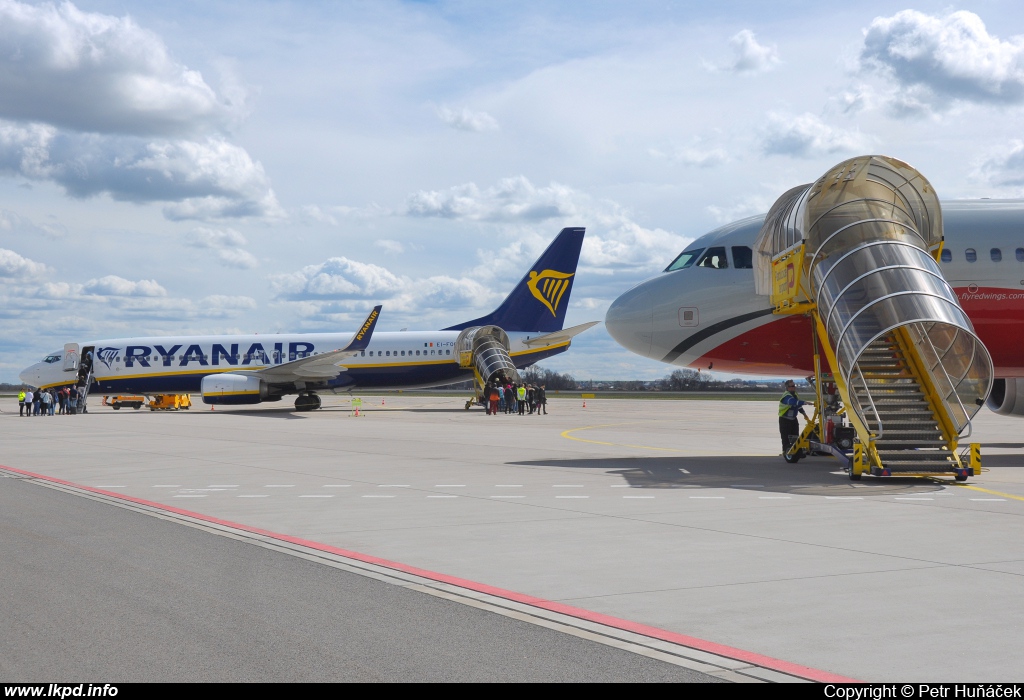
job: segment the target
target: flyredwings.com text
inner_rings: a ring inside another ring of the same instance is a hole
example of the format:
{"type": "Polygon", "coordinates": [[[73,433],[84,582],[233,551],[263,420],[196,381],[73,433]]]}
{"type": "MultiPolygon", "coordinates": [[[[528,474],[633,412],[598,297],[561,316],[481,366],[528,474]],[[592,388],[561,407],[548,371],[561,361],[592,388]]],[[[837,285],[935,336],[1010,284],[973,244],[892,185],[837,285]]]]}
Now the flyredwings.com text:
{"type": "Polygon", "coordinates": [[[98,685],[92,684],[58,684],[53,683],[45,685],[8,685],[4,687],[5,697],[46,697],[50,698],[87,697],[115,697],[118,693],[118,688],[109,684],[98,685]]]}
{"type": "Polygon", "coordinates": [[[958,698],[972,699],[977,698],[1021,698],[1021,686],[1017,684],[893,684],[840,686],[829,684],[824,687],[824,695],[828,698],[838,698],[842,700],[881,700],[885,698],[946,698],[954,700],[958,698]]]}

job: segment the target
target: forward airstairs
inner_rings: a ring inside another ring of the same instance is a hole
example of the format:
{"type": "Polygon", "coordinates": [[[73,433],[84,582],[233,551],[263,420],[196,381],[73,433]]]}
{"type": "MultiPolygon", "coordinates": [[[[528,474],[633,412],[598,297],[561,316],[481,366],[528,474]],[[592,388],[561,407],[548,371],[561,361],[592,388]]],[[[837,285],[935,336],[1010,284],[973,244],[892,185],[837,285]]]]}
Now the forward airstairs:
{"type": "Polygon", "coordinates": [[[807,314],[814,322],[816,413],[786,455],[791,462],[808,453],[829,452],[843,460],[852,480],[871,475],[954,476],[959,481],[980,473],[980,448],[974,443],[961,455],[958,450],[971,433],[971,420],[983,404],[993,383],[993,362],[937,266],[943,242],[940,204],[928,181],[909,165],[884,156],[863,156],[840,163],[814,183],[789,190],[772,207],[757,239],[757,293],[769,296],[776,315],[807,314]],[[848,419],[857,434],[850,450],[839,449],[829,438],[836,432],[825,420],[848,419]],[[824,401],[833,385],[841,398],[842,409],[824,401]]]}

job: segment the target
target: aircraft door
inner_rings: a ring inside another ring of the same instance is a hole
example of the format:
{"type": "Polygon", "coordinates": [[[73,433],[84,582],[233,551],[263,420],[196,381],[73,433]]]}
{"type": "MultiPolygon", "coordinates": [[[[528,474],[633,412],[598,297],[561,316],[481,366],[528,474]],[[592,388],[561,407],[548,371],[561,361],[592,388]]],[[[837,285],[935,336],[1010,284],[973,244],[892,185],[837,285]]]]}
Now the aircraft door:
{"type": "Polygon", "coordinates": [[[63,371],[69,372],[78,370],[80,355],[78,343],[69,343],[64,345],[63,371]]]}

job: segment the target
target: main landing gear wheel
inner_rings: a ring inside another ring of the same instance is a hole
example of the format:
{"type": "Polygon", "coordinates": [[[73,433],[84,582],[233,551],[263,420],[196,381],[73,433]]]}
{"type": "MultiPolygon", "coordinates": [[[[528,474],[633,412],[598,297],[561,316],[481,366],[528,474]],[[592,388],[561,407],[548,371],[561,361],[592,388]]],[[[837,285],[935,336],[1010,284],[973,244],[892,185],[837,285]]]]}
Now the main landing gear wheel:
{"type": "Polygon", "coordinates": [[[798,453],[791,455],[787,450],[783,455],[785,461],[790,464],[794,464],[798,462],[803,456],[800,450],[796,452],[798,453]]]}
{"type": "Polygon", "coordinates": [[[305,394],[297,397],[295,401],[295,410],[300,412],[317,410],[321,408],[321,400],[319,396],[315,394],[305,394]]]}

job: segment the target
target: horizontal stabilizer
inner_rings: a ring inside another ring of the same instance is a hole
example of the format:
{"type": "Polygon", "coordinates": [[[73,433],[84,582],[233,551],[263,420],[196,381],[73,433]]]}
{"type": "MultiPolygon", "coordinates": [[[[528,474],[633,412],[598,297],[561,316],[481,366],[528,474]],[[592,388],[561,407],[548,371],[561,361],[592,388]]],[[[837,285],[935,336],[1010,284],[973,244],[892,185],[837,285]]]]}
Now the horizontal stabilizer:
{"type": "Polygon", "coordinates": [[[546,347],[552,345],[559,344],[570,340],[577,335],[585,331],[598,324],[599,321],[589,322],[522,341],[526,345],[530,347],[546,347]]]}

